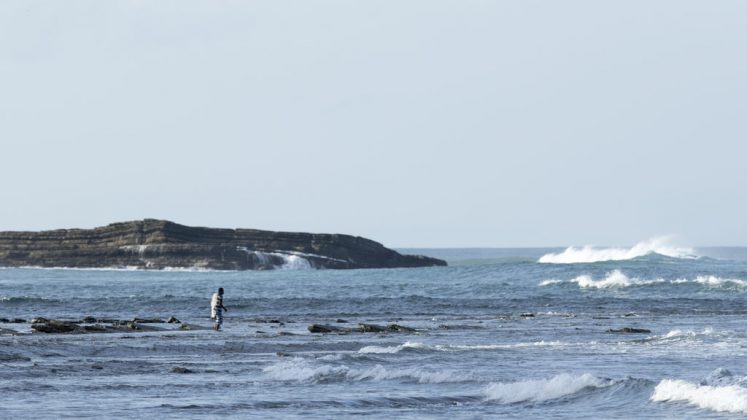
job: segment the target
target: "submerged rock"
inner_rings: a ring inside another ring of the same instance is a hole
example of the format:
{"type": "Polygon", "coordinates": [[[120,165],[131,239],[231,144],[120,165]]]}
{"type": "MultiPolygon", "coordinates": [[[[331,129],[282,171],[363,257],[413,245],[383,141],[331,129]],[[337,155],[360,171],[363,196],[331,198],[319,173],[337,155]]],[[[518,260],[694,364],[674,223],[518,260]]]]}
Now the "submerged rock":
{"type": "Polygon", "coordinates": [[[634,334],[639,333],[651,333],[651,330],[641,328],[623,327],[625,328],[617,329],[611,329],[611,328],[606,331],[609,333],[621,333],[625,334],[632,333],[634,334]]]}
{"type": "Polygon", "coordinates": [[[17,318],[10,318],[12,319],[4,318],[0,318],[0,323],[25,323],[26,321],[25,319],[17,318]]]}
{"type": "Polygon", "coordinates": [[[336,333],[340,334],[353,333],[386,333],[390,332],[407,333],[417,332],[417,329],[396,324],[390,324],[386,326],[371,324],[360,323],[357,327],[348,328],[331,325],[313,324],[308,327],[308,330],[312,333],[336,333]]]}
{"type": "Polygon", "coordinates": [[[22,335],[19,332],[11,329],[4,328],[0,328],[0,335],[22,335]]]}
{"type": "Polygon", "coordinates": [[[172,373],[188,374],[193,373],[195,372],[185,367],[175,367],[172,369],[172,373]]]}
{"type": "Polygon", "coordinates": [[[26,362],[31,361],[31,358],[23,355],[15,353],[10,353],[12,354],[0,354],[0,362],[26,362]]]}

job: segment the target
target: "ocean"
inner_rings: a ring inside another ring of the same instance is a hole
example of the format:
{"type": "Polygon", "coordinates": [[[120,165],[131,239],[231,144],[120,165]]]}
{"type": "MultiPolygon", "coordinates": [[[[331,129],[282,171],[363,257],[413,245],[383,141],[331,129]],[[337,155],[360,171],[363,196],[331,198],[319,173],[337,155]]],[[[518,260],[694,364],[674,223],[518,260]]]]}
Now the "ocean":
{"type": "Polygon", "coordinates": [[[0,318],[23,319],[23,323],[0,323],[0,327],[20,334],[0,333],[0,418],[344,418],[361,416],[378,418],[744,418],[747,407],[747,248],[681,249],[653,239],[628,248],[427,249],[401,250],[446,259],[451,266],[413,269],[313,270],[299,263],[272,271],[190,271],[82,270],[26,268],[0,269],[0,318]],[[74,334],[31,333],[31,319],[38,317],[77,320],[87,317],[119,319],[175,317],[193,329],[181,330],[178,324],[152,324],[154,331],[74,334]],[[414,331],[310,333],[308,327],[314,323],[352,330],[360,323],[411,327],[414,331]],[[211,331],[209,301],[218,287],[224,287],[225,323],[221,332],[211,331]],[[650,331],[639,333],[609,332],[627,328],[650,331]]]}

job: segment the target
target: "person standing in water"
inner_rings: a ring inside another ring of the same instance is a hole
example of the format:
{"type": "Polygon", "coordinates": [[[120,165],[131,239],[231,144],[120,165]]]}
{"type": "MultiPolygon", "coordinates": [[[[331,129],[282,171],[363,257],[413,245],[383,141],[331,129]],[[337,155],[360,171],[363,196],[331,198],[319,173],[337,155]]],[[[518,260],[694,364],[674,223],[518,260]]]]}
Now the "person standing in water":
{"type": "Polygon", "coordinates": [[[212,295],[211,304],[211,317],[214,321],[213,328],[215,331],[219,331],[221,327],[223,320],[223,311],[228,309],[223,305],[223,300],[224,288],[219,288],[217,292],[212,295]]]}

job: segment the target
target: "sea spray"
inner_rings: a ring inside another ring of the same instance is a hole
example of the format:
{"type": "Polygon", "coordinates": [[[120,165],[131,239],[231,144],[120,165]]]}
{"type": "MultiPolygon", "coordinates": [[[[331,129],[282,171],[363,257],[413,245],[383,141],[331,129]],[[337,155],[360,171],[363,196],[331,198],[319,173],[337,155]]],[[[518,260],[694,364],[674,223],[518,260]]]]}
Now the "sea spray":
{"type": "Polygon", "coordinates": [[[694,251],[690,248],[686,248],[670,245],[671,237],[663,236],[640,242],[629,248],[612,247],[606,248],[599,248],[591,246],[586,246],[578,248],[572,246],[560,253],[549,253],[542,256],[537,262],[544,263],[567,264],[580,263],[590,263],[606,261],[614,261],[627,260],[651,254],[657,254],[674,258],[695,258],[694,251]]]}

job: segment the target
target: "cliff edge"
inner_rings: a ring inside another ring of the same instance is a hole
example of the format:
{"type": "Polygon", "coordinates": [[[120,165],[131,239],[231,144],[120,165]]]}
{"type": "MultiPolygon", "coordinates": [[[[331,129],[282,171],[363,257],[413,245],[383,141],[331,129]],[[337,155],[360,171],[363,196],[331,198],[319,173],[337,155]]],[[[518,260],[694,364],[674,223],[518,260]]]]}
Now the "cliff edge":
{"type": "Polygon", "coordinates": [[[257,270],[281,268],[319,268],[340,269],[445,266],[446,261],[418,255],[403,255],[376,242],[365,238],[339,234],[320,234],[268,231],[249,229],[224,229],[186,226],[164,220],[146,219],[141,221],[115,223],[92,229],[65,229],[35,232],[8,231],[0,233],[0,266],[11,267],[33,266],[38,267],[101,268],[139,268],[143,269],[194,268],[225,270],[257,270]]]}

